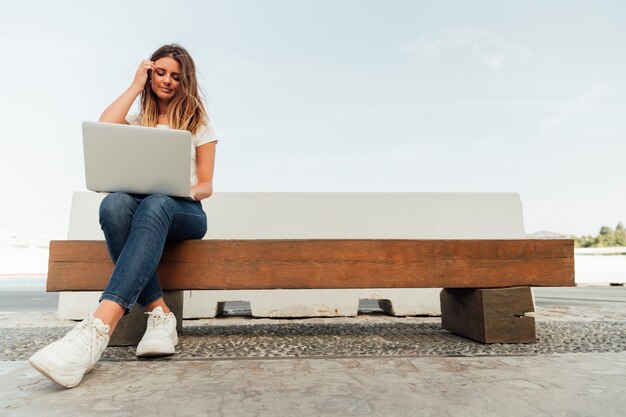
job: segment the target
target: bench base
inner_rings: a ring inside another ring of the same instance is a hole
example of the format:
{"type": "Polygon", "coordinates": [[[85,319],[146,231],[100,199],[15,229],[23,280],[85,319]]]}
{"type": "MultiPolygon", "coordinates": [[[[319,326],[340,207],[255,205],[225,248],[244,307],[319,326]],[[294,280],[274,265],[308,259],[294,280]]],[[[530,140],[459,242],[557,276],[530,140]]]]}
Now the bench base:
{"type": "MultiPolygon", "coordinates": [[[[533,297],[530,287],[513,287],[511,288],[485,289],[443,289],[440,294],[440,298],[443,328],[457,334],[482,343],[536,343],[536,334],[533,297]]],[[[128,346],[137,345],[145,332],[148,316],[137,305],[119,322],[108,346],[128,346]]],[[[183,291],[164,291],[164,299],[177,318],[177,332],[182,332],[183,291]]]]}
{"type": "Polygon", "coordinates": [[[482,343],[532,343],[536,341],[536,335],[533,297],[530,287],[512,287],[510,288],[486,289],[443,289],[440,294],[442,317],[442,327],[454,333],[482,343]]]}
{"type": "MultiPolygon", "coordinates": [[[[108,346],[134,346],[138,344],[145,332],[147,325],[147,321],[148,315],[144,314],[143,309],[136,305],[131,309],[131,312],[123,317],[118,324],[109,342],[108,346]]],[[[180,334],[182,330],[183,296],[183,291],[164,291],[164,300],[177,319],[177,330],[180,334]]]]}

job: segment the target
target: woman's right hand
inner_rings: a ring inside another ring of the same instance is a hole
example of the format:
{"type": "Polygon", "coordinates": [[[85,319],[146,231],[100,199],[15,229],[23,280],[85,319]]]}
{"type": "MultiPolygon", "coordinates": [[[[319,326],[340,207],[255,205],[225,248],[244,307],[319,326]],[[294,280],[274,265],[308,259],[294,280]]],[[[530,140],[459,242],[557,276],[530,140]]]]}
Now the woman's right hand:
{"type": "Polygon", "coordinates": [[[100,117],[99,121],[101,122],[123,124],[128,124],[128,121],[125,119],[129,111],[139,94],[141,94],[145,87],[151,71],[155,69],[154,61],[142,60],[137,70],[133,81],[128,89],[110,105],[106,108],[100,117]]]}
{"type": "Polygon", "coordinates": [[[148,79],[149,71],[154,70],[155,66],[153,61],[146,60],[142,60],[137,70],[133,81],[131,85],[132,86],[143,90],[148,79]]]}

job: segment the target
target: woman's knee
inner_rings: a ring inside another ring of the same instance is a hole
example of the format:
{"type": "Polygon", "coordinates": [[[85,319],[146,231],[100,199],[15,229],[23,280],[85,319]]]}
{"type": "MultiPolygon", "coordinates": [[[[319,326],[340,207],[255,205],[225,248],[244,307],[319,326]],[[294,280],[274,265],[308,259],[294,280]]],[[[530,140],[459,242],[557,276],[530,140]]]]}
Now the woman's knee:
{"type": "Polygon", "coordinates": [[[120,192],[116,192],[107,195],[102,201],[99,208],[99,215],[101,224],[105,221],[131,214],[135,204],[135,199],[127,193],[120,192]]]}
{"type": "Polygon", "coordinates": [[[176,203],[171,197],[161,194],[152,194],[143,199],[137,210],[137,216],[142,219],[144,218],[159,219],[159,221],[166,221],[167,223],[171,223],[175,209],[176,203]]]}
{"type": "Polygon", "coordinates": [[[142,209],[161,211],[170,209],[175,204],[174,200],[170,197],[162,194],[152,194],[143,199],[140,205],[142,209]]]}

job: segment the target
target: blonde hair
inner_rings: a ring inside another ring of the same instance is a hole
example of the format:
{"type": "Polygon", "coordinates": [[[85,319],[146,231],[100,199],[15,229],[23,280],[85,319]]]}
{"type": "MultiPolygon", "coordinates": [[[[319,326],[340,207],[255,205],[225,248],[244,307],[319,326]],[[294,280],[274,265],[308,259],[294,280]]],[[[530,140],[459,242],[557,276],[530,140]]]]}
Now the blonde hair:
{"type": "MultiPolygon", "coordinates": [[[[180,83],[173,98],[168,107],[167,116],[170,128],[189,131],[195,136],[209,119],[202,101],[201,94],[197,81],[195,65],[191,56],[182,46],[175,44],[162,46],[151,55],[150,61],[155,61],[164,57],[170,57],[176,60],[180,66],[180,83]]],[[[140,96],[140,111],[138,117],[139,125],[157,127],[159,111],[156,93],[152,90],[149,77],[140,96]]]]}

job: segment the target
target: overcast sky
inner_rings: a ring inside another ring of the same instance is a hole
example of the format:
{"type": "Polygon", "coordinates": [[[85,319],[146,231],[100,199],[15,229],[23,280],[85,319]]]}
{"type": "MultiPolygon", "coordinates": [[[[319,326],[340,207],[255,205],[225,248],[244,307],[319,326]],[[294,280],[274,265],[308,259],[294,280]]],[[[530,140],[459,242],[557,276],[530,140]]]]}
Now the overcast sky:
{"type": "Polygon", "coordinates": [[[546,230],[576,234],[595,234],[601,226],[626,222],[625,164],[626,150],[626,2],[620,1],[324,1],[231,1],[175,2],[170,1],[42,2],[26,1],[3,4],[0,27],[4,57],[0,63],[1,181],[0,228],[16,233],[64,235],[67,229],[72,190],[85,190],[80,122],[98,119],[102,111],[129,86],[139,63],[164,43],[179,42],[188,49],[196,61],[211,120],[218,136],[214,191],[457,191],[470,192],[513,191],[521,194],[527,232],[546,230]]]}

